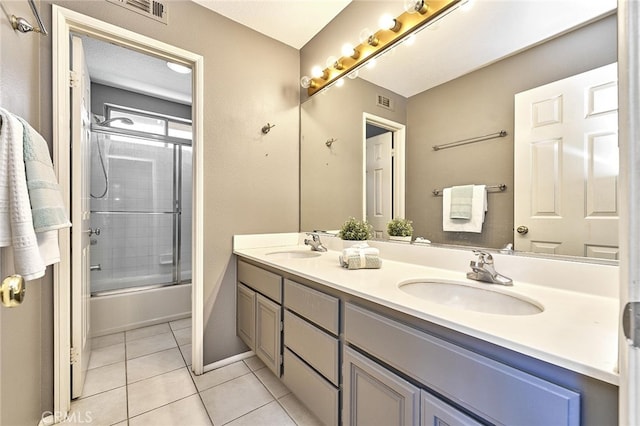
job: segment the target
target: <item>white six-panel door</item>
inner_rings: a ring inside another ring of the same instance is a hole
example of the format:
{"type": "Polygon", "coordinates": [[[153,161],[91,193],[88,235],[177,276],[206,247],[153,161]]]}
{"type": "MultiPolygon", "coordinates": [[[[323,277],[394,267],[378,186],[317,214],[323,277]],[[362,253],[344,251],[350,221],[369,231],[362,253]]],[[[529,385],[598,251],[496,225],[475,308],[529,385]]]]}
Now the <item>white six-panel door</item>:
{"type": "Polygon", "coordinates": [[[617,64],[606,66],[523,92],[515,95],[515,216],[514,243],[517,250],[542,253],[584,256],[608,259],[619,259],[618,228],[619,203],[618,194],[617,73],[617,64]]]}
{"type": "Polygon", "coordinates": [[[368,138],[366,142],[367,147],[366,150],[366,218],[373,228],[373,237],[378,238],[383,238],[387,236],[386,229],[387,223],[391,220],[393,199],[392,189],[393,185],[392,178],[392,132],[387,132],[376,136],[368,138]]]}
{"type": "Polygon", "coordinates": [[[91,354],[90,325],[90,240],[89,236],[90,218],[90,177],[89,173],[90,157],[90,125],[91,121],[90,106],[90,85],[89,74],[85,61],[82,40],[74,35],[72,39],[72,75],[71,79],[72,93],[72,128],[71,132],[72,144],[72,198],[71,202],[72,230],[72,257],[71,261],[72,311],[71,333],[72,357],[72,398],[80,397],[91,354]]]}

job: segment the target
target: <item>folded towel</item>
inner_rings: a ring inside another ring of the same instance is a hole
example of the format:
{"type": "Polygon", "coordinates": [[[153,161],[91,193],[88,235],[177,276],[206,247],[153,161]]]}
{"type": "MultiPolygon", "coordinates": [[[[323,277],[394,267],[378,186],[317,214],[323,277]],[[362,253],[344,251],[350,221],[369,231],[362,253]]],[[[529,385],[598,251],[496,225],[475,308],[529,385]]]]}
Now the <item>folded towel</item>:
{"type": "Polygon", "coordinates": [[[373,247],[369,247],[367,243],[362,243],[343,250],[342,254],[339,256],[339,260],[342,267],[349,269],[377,269],[381,267],[381,260],[379,256],[379,250],[373,247]]]}
{"type": "Polygon", "coordinates": [[[455,186],[451,188],[451,196],[450,213],[449,217],[452,219],[471,219],[472,215],[472,211],[473,191],[474,185],[466,185],[462,186],[455,186]]]}
{"type": "Polygon", "coordinates": [[[339,258],[341,266],[347,269],[353,270],[356,269],[377,269],[381,268],[382,261],[380,257],[375,255],[367,254],[361,255],[352,255],[347,257],[340,255],[339,258]]]}
{"type": "Polygon", "coordinates": [[[66,228],[71,225],[67,217],[62,196],[53,167],[49,152],[47,143],[42,136],[31,127],[25,120],[18,118],[23,125],[24,129],[23,141],[24,145],[23,150],[27,184],[33,219],[34,229],[36,233],[66,228]]]}
{"type": "Polygon", "coordinates": [[[453,219],[450,217],[451,199],[451,188],[444,189],[443,194],[443,231],[452,232],[464,232],[481,233],[487,207],[487,200],[486,185],[473,185],[472,213],[470,219],[453,219]]]}
{"type": "MultiPolygon", "coordinates": [[[[2,120],[2,126],[0,130],[0,153],[8,153],[5,157],[1,158],[0,169],[6,169],[6,183],[8,189],[1,194],[9,199],[0,201],[0,205],[8,206],[9,230],[5,229],[1,230],[2,238],[0,246],[12,246],[13,251],[15,272],[23,276],[25,280],[32,280],[43,276],[46,268],[39,251],[36,235],[34,230],[26,180],[25,169],[23,159],[23,125],[16,117],[5,110],[0,108],[0,116],[2,120]],[[11,238],[7,241],[8,234],[11,238]]],[[[6,219],[2,219],[1,227],[6,227],[6,219]]]]}

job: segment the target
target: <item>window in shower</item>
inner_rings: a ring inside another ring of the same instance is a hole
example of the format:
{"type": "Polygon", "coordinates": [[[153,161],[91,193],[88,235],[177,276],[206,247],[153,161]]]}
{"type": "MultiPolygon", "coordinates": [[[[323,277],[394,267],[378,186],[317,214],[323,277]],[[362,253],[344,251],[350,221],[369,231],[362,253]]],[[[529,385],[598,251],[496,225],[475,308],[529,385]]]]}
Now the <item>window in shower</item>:
{"type": "Polygon", "coordinates": [[[113,292],[190,282],[191,276],[192,173],[191,121],[108,104],[105,108],[105,119],[123,118],[111,122],[110,128],[92,132],[91,194],[91,228],[100,230],[100,234],[91,235],[91,279],[92,295],[108,294],[113,292]]]}

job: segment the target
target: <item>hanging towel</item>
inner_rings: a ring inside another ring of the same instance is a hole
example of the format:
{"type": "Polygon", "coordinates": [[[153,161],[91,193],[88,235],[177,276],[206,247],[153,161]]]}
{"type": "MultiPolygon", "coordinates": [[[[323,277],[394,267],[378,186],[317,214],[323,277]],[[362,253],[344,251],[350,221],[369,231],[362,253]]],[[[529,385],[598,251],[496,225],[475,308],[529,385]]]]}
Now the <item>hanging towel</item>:
{"type": "Polygon", "coordinates": [[[339,257],[339,261],[342,267],[352,270],[355,269],[377,269],[381,268],[381,264],[382,262],[379,256],[379,251],[377,248],[369,247],[366,243],[362,243],[343,250],[342,254],[339,257]]]}
{"type": "Polygon", "coordinates": [[[34,229],[36,233],[66,228],[70,226],[64,206],[62,196],[53,167],[49,152],[47,143],[42,136],[31,127],[25,120],[18,118],[24,127],[23,148],[27,185],[33,218],[34,229]]]}
{"type": "Polygon", "coordinates": [[[44,276],[47,265],[60,261],[57,229],[70,226],[62,202],[62,197],[55,176],[49,155],[46,141],[22,119],[0,108],[0,247],[12,247],[15,272],[23,276],[25,280],[32,280],[44,276]],[[38,229],[33,224],[37,219],[38,229]]]}
{"type": "Polygon", "coordinates": [[[450,213],[449,217],[452,219],[471,219],[472,215],[472,211],[473,191],[474,185],[466,185],[462,186],[455,186],[451,188],[451,198],[450,213]]]}
{"type": "Polygon", "coordinates": [[[486,185],[473,185],[473,192],[471,212],[471,219],[451,219],[451,188],[444,189],[443,194],[443,231],[450,232],[464,232],[481,233],[487,207],[487,200],[486,185]]]}

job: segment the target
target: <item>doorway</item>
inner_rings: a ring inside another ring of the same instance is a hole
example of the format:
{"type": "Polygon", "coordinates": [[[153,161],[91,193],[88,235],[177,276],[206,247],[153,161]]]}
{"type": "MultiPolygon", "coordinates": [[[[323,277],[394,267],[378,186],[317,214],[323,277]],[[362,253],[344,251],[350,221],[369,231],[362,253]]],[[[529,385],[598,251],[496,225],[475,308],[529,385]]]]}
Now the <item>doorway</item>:
{"type": "Polygon", "coordinates": [[[363,217],[372,225],[374,238],[387,239],[386,225],[392,218],[404,218],[405,208],[405,125],[371,114],[363,113],[363,172],[364,176],[363,189],[363,217]]]}
{"type": "MultiPolygon", "coordinates": [[[[196,374],[202,374],[203,364],[202,344],[203,328],[203,292],[202,287],[203,231],[203,169],[202,165],[203,129],[203,60],[201,56],[75,12],[52,5],[54,31],[53,48],[53,96],[54,136],[53,145],[56,170],[69,212],[78,207],[79,201],[71,198],[72,179],[70,159],[70,147],[67,141],[72,140],[70,124],[72,119],[69,86],[69,69],[71,54],[69,41],[72,34],[87,36],[191,68],[192,72],[191,82],[193,89],[193,98],[191,103],[193,176],[190,187],[193,195],[191,233],[193,240],[191,245],[192,259],[190,267],[192,286],[191,298],[192,322],[192,368],[196,374]]],[[[71,317],[72,295],[67,283],[71,282],[71,288],[81,285],[78,279],[72,279],[74,268],[78,267],[77,262],[73,264],[71,256],[73,245],[70,231],[60,232],[61,263],[54,268],[54,410],[59,415],[67,413],[70,407],[71,383],[71,357],[72,349],[70,331],[73,326],[71,317]]]]}

